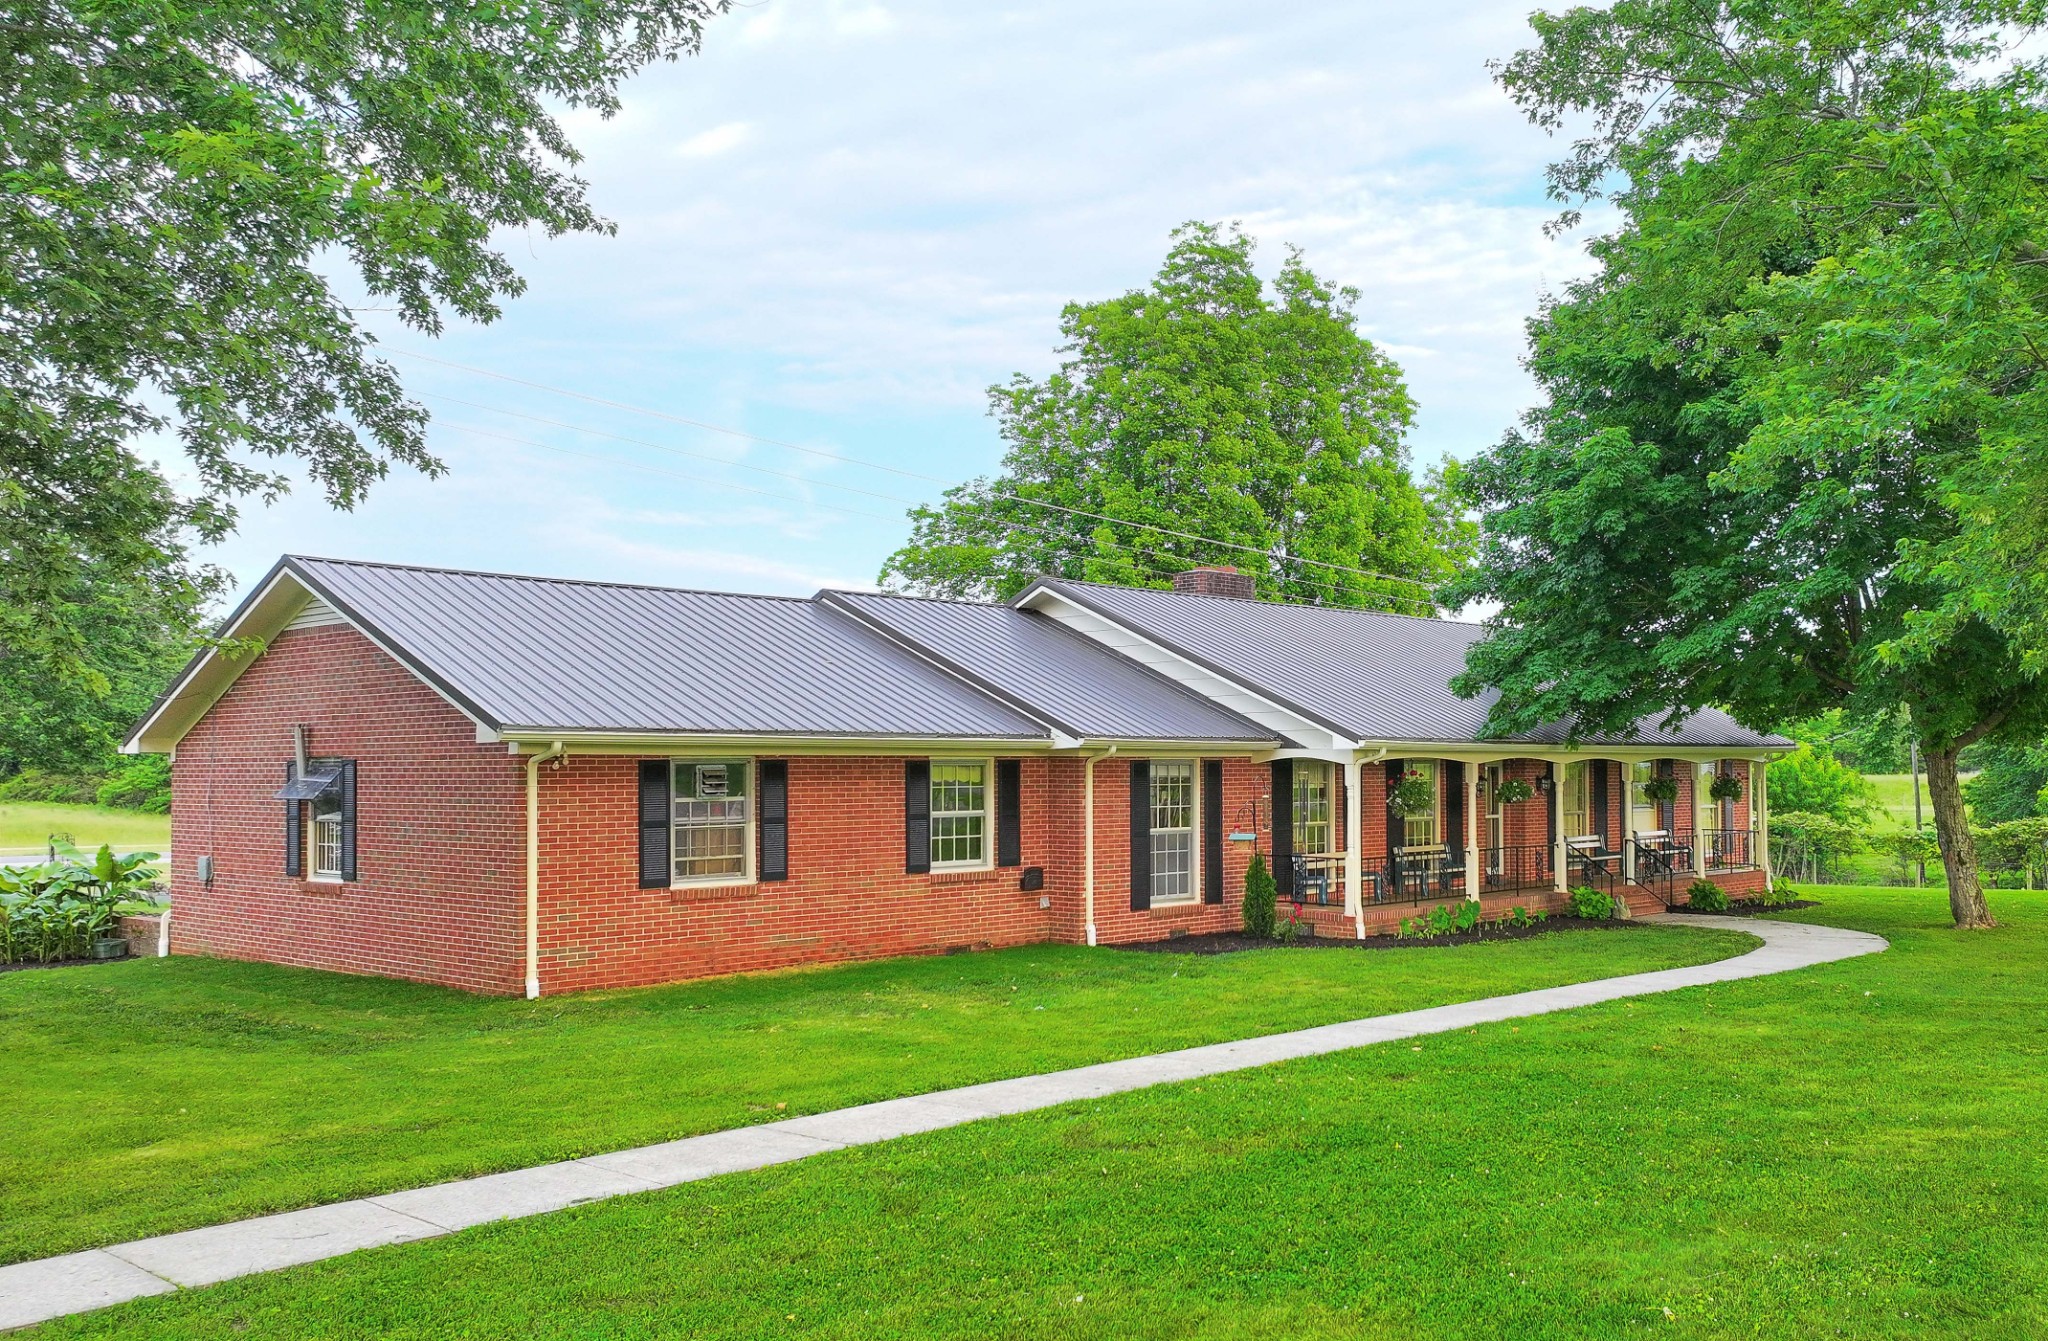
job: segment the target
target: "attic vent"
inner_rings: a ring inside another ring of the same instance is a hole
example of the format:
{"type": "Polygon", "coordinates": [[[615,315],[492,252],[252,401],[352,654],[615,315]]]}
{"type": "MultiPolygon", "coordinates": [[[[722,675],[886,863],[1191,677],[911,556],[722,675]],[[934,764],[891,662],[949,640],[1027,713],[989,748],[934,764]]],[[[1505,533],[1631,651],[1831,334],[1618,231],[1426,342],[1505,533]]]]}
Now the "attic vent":
{"type": "Polygon", "coordinates": [[[293,619],[286,626],[287,631],[324,627],[346,623],[345,618],[333,607],[318,596],[312,596],[293,619]]]}

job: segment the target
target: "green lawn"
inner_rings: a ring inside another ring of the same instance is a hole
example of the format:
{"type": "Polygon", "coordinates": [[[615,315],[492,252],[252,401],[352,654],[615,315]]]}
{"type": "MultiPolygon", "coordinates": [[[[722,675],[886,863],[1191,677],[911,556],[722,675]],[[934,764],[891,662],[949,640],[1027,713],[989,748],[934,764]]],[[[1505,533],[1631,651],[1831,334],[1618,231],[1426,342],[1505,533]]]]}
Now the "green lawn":
{"type": "Polygon", "coordinates": [[[81,805],[33,803],[0,803],[0,855],[44,852],[52,834],[66,834],[80,848],[92,848],[105,843],[160,850],[169,845],[170,816],[149,814],[133,810],[81,805]]]}
{"type": "Polygon", "coordinates": [[[38,1337],[189,1338],[1125,1337],[1734,1338],[2037,1338],[2048,1333],[2048,1166],[2037,1144],[2048,1090],[2048,896],[1993,895],[2002,930],[1967,934],[1948,930],[1939,893],[1824,890],[1825,906],[1792,915],[1882,932],[1894,949],[1836,965],[1361,1050],[954,1129],[166,1297],[53,1325],[38,1337]]]}
{"type": "Polygon", "coordinates": [[[419,985],[187,957],[0,975],[0,1032],[9,1066],[0,1114],[0,1261],[10,1261],[271,1211],[545,1162],[885,1098],[1427,1005],[1719,958],[1755,943],[1742,933],[1643,928],[1563,932],[1520,942],[1376,952],[1300,948],[1211,957],[1044,946],[967,956],[908,959],[531,1002],[474,997],[419,985]]]}
{"type": "MultiPolygon", "coordinates": [[[[1866,778],[1875,787],[1881,808],[1873,820],[1873,827],[1880,830],[1913,828],[1913,780],[1911,774],[1866,774],[1866,778]]],[[[1931,828],[1932,822],[1931,802],[1926,793],[1926,782],[1922,779],[1921,790],[1923,822],[1931,828]]]]}

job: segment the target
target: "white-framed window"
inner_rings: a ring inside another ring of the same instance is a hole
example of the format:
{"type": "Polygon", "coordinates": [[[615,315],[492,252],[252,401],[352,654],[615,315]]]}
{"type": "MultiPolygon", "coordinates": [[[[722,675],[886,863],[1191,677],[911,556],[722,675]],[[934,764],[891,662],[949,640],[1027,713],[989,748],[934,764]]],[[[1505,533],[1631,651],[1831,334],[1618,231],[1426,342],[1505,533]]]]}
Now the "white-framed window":
{"type": "Polygon", "coordinates": [[[1295,761],[1292,770],[1292,803],[1294,852],[1305,855],[1326,855],[1333,852],[1332,797],[1332,764],[1327,761],[1302,759],[1295,761]]]}
{"type": "Polygon", "coordinates": [[[1152,905],[1190,901],[1196,896],[1195,877],[1196,853],[1195,826],[1196,804],[1196,764],[1191,760],[1154,760],[1149,767],[1150,804],[1151,898],[1152,905]]]}
{"type": "Polygon", "coordinates": [[[1695,781],[1694,792],[1697,832],[1703,836],[1728,827],[1722,823],[1722,803],[1714,799],[1710,794],[1711,785],[1720,768],[1720,761],[1708,761],[1700,765],[1695,781]]]}
{"type": "Polygon", "coordinates": [[[1563,835],[1567,837],[1582,837],[1591,833],[1590,793],[1589,779],[1591,770],[1588,761],[1575,761],[1565,765],[1562,776],[1560,807],[1563,835]]]}
{"type": "Polygon", "coordinates": [[[1661,829],[1661,806],[1645,794],[1645,787],[1656,775],[1656,763],[1649,760],[1637,760],[1630,765],[1630,802],[1633,812],[1633,828],[1635,832],[1661,829]]]}
{"type": "Polygon", "coordinates": [[[931,865],[933,870],[978,868],[989,865],[990,763],[986,760],[933,760],[930,764],[930,825],[931,865]]]}
{"type": "Polygon", "coordinates": [[[753,850],[752,761],[747,759],[671,761],[671,853],[675,885],[743,883],[751,878],[753,850]]]}
{"type": "Polygon", "coordinates": [[[1439,809],[1438,764],[1435,759],[1410,759],[1403,762],[1403,773],[1418,773],[1426,780],[1432,799],[1427,810],[1405,814],[1402,818],[1403,826],[1403,847],[1434,846],[1440,842],[1438,824],[1439,809]]]}
{"type": "Polygon", "coordinates": [[[311,803],[311,820],[309,838],[311,857],[309,865],[312,880],[341,881],[345,874],[343,858],[343,809],[339,788],[330,788],[311,803]]]}

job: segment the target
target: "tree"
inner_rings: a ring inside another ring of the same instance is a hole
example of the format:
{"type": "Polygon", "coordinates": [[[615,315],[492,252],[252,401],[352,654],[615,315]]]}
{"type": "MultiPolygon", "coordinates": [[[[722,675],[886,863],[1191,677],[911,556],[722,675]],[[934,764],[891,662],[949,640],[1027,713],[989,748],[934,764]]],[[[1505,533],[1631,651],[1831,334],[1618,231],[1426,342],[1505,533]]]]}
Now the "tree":
{"type": "Polygon", "coordinates": [[[1826,747],[1801,742],[1791,753],[1768,764],[1766,779],[1767,793],[1772,809],[1821,815],[1845,825],[1866,824],[1878,806],[1875,789],[1862,775],[1838,760],[1826,747]]]}
{"type": "Polygon", "coordinates": [[[1175,231],[1166,261],[1150,288],[1102,302],[1070,304],[1061,315],[1065,362],[1043,382],[1019,375],[989,390],[990,405],[1007,445],[1000,474],[949,489],[942,505],[912,510],[913,536],[882,568],[883,583],[953,596],[1010,596],[1042,573],[1144,586],[1165,585],[1173,571],[1210,563],[1251,572],[1262,594],[1320,603],[1431,612],[1430,588],[1452,570],[1457,545],[1471,543],[1459,504],[1439,486],[1428,497],[1413,483],[1403,438],[1413,411],[1397,367],[1356,330],[1355,290],[1330,288],[1291,251],[1268,292],[1252,268],[1254,241],[1235,230],[1192,222],[1175,231]]]}
{"type": "Polygon", "coordinates": [[[2048,742],[1998,741],[1980,749],[1980,772],[1962,787],[1978,824],[1991,825],[2032,818],[2048,810],[2043,794],[2048,794],[2048,742]]]}
{"type": "Polygon", "coordinates": [[[2039,62],[2004,58],[2003,29],[2039,18],[2040,5],[1960,0],[1853,0],[1837,5],[1621,0],[1610,9],[1536,15],[1539,44],[1499,66],[1499,80],[1540,125],[1585,116],[1590,128],[1551,170],[1552,193],[1569,205],[1606,198],[1621,225],[1591,247],[1600,267],[1532,322],[1532,365],[1547,401],[1467,473],[1467,493],[1486,513],[1478,567],[1450,596],[1500,602],[1501,613],[1470,659],[1461,690],[1500,686],[1496,729],[1564,719],[1577,731],[1623,730],[1644,711],[1721,704],[1749,723],[1775,725],[1841,707],[1853,718],[1906,705],[1923,752],[1956,924],[1989,926],[1955,763],[1976,740],[2037,736],[2048,713],[2040,628],[2028,603],[2030,550],[1999,558],[2032,502],[2011,494],[2040,464],[2046,371],[2034,363],[2043,282],[2028,237],[2042,234],[2048,139],[2039,62]]]}
{"type": "Polygon", "coordinates": [[[0,31],[0,612],[7,656],[40,660],[55,677],[90,684],[90,628],[69,596],[82,583],[147,585],[182,557],[163,544],[187,534],[215,540],[233,527],[237,499],[276,497],[297,467],[336,507],[350,507],[394,462],[439,471],[423,440],[424,418],[327,276],[343,265],[412,328],[437,333],[446,313],[487,322],[522,285],[491,234],[535,226],[549,234],[607,229],[566,167],[577,159],[556,115],[562,107],[614,112],[620,81],[649,61],[690,51],[723,0],[558,0],[418,9],[330,0],[192,5],[53,0],[11,7],[0,31]],[[136,437],[173,433],[188,458],[195,485],[180,496],[132,450],[136,437]]]}
{"type": "Polygon", "coordinates": [[[1254,851],[1245,878],[1245,891],[1241,912],[1242,926],[1247,935],[1270,938],[1275,932],[1277,910],[1277,882],[1268,868],[1262,853],[1254,851]]]}

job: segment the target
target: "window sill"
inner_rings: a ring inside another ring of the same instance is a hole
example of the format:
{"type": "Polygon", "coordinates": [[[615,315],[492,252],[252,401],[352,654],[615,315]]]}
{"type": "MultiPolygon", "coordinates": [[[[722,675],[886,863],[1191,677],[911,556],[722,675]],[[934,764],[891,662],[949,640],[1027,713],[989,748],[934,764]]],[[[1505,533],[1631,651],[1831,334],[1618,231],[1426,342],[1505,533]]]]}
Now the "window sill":
{"type": "Polygon", "coordinates": [[[1191,895],[1164,899],[1154,899],[1148,906],[1148,911],[1172,911],[1201,906],[1201,900],[1195,896],[1191,895]]]}
{"type": "MultiPolygon", "coordinates": [[[[929,874],[932,884],[962,883],[990,876],[998,873],[999,867],[983,866],[934,868],[929,874]]],[[[1000,868],[1005,871],[1012,870],[1017,868],[1000,868]]]]}
{"type": "Polygon", "coordinates": [[[303,877],[303,883],[307,884],[325,886],[340,886],[350,883],[346,877],[337,875],[315,875],[303,877]]]}
{"type": "Polygon", "coordinates": [[[688,884],[671,886],[668,892],[670,904],[680,904],[757,897],[762,890],[759,881],[746,881],[709,884],[688,884]]]}

